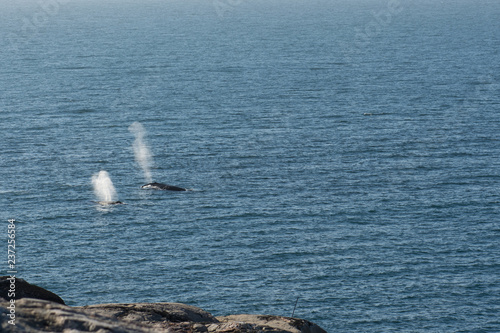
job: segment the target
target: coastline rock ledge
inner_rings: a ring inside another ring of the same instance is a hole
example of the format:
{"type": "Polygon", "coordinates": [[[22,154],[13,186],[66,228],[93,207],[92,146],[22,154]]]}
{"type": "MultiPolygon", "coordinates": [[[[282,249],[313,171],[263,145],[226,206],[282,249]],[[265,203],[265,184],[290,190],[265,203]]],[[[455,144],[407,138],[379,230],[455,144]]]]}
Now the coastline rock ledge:
{"type": "Polygon", "coordinates": [[[171,333],[178,332],[195,333],[199,332],[214,333],[255,333],[259,332],[268,333],[327,333],[321,327],[306,320],[288,317],[263,315],[250,315],[246,314],[215,317],[209,313],[197,307],[179,303],[142,303],[120,304],[104,304],[74,307],[68,306],[56,295],[42,288],[28,283],[21,279],[16,279],[16,298],[14,312],[8,295],[9,283],[8,277],[2,276],[0,280],[0,332],[24,332],[28,333],[49,332],[55,332],[74,333],[78,332],[119,333],[171,333]],[[13,312],[15,316],[15,325],[12,325],[13,312]]]}

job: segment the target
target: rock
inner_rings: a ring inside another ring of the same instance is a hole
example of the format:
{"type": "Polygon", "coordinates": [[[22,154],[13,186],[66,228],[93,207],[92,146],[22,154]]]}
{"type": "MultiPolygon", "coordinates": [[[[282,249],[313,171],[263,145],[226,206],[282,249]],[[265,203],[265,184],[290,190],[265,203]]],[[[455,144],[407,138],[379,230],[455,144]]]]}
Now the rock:
{"type": "Polygon", "coordinates": [[[195,324],[191,327],[197,332],[207,332],[208,330],[206,326],[202,324],[197,324],[199,323],[195,324]]]}
{"type": "Polygon", "coordinates": [[[135,303],[133,304],[104,304],[79,307],[74,309],[82,309],[85,313],[94,315],[95,314],[109,318],[127,322],[142,322],[155,325],[166,322],[173,323],[191,322],[194,323],[216,323],[219,321],[209,313],[196,307],[179,303],[135,303]]]}
{"type": "Polygon", "coordinates": [[[7,322],[11,319],[6,315],[8,302],[4,302],[0,304],[0,331],[5,332],[24,332],[28,333],[51,332],[97,332],[102,333],[106,332],[121,333],[129,332],[140,333],[152,333],[154,330],[136,323],[124,323],[101,316],[88,314],[79,309],[57,303],[36,299],[24,298],[15,302],[15,326],[7,322]]]}
{"type": "Polygon", "coordinates": [[[24,298],[32,298],[50,301],[62,304],[65,304],[63,300],[57,295],[45,289],[35,285],[29,283],[24,280],[19,278],[15,278],[15,297],[10,297],[8,296],[10,288],[12,281],[9,276],[0,276],[0,297],[10,300],[12,298],[17,300],[24,298]]]}
{"type": "Polygon", "coordinates": [[[325,333],[327,332],[317,325],[306,320],[288,317],[264,315],[254,315],[243,314],[239,315],[231,315],[216,318],[223,323],[245,323],[248,325],[253,325],[256,329],[263,330],[267,332],[277,332],[304,333],[325,333]]]}
{"type": "MultiPolygon", "coordinates": [[[[13,304],[8,297],[4,302],[0,297],[0,332],[21,332],[30,333],[53,332],[73,333],[82,332],[115,333],[181,333],[288,333],[326,333],[322,328],[306,320],[288,317],[257,315],[233,315],[216,318],[209,313],[197,307],[178,303],[145,303],[123,304],[105,304],[76,307],[66,306],[58,296],[42,288],[32,285],[21,279],[16,279],[16,297],[19,291],[20,299],[16,299],[13,304]],[[9,323],[15,314],[15,326],[9,323]],[[45,300],[41,298],[51,298],[57,301],[45,300]],[[33,295],[38,298],[28,298],[27,295],[33,295]]],[[[10,280],[2,279],[9,284],[2,285],[2,292],[6,293],[10,287],[10,280]]]]}

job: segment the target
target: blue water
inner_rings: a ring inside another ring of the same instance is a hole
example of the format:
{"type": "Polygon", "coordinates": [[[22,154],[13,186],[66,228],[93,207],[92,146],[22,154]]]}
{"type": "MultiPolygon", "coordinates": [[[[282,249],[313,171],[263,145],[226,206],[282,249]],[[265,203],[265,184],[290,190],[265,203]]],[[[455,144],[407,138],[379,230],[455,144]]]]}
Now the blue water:
{"type": "Polygon", "coordinates": [[[1,220],[16,218],[18,276],[59,294],[70,306],[112,302],[182,302],[201,307],[217,315],[252,313],[290,316],[298,296],[296,316],[313,321],[330,332],[500,332],[500,288],[500,2],[496,1],[238,1],[80,1],[47,2],[0,3],[1,52],[0,85],[0,176],[1,220]],[[154,161],[152,172],[154,180],[195,190],[183,193],[140,190],[145,181],[132,149],[134,137],[127,129],[135,120],[143,123],[154,161]],[[124,205],[105,208],[96,206],[90,177],[101,170],[107,170],[124,205]]]}

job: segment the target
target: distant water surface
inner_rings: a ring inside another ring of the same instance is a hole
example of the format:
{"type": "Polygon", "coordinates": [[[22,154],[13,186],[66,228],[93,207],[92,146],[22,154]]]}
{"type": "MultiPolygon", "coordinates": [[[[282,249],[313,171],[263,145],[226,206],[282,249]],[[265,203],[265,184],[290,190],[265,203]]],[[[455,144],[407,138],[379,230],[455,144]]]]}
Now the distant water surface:
{"type": "Polygon", "coordinates": [[[295,1],[205,1],[201,2],[147,1],[140,4],[128,1],[74,1],[42,8],[43,2],[1,3],[0,100],[0,191],[2,220],[17,219],[17,267],[22,278],[53,291],[71,305],[117,302],[185,302],[219,315],[252,313],[290,316],[298,296],[296,316],[313,321],[331,332],[500,332],[500,209],[500,2],[496,1],[295,1]],[[135,121],[142,122],[153,157],[153,180],[194,189],[184,193],[140,190],[145,181],[132,149],[134,137],[127,129],[135,121]],[[109,173],[123,206],[97,208],[90,178],[102,169],[109,173]]]}

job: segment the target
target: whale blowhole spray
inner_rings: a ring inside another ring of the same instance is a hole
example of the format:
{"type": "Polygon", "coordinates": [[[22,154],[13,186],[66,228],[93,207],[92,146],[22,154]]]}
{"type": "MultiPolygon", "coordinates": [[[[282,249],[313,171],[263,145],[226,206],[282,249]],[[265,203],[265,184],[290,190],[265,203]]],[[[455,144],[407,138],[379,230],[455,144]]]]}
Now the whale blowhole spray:
{"type": "Polygon", "coordinates": [[[100,172],[93,175],[92,178],[92,182],[95,194],[98,199],[98,203],[106,205],[111,204],[121,204],[123,203],[117,200],[117,193],[115,188],[111,180],[107,171],[101,170],[100,172]]]}
{"type": "Polygon", "coordinates": [[[136,121],[129,126],[128,130],[135,135],[135,139],[133,147],[135,159],[142,169],[144,174],[145,181],[148,183],[152,182],[151,168],[152,162],[152,156],[151,152],[144,139],[146,132],[142,124],[136,121]]]}

